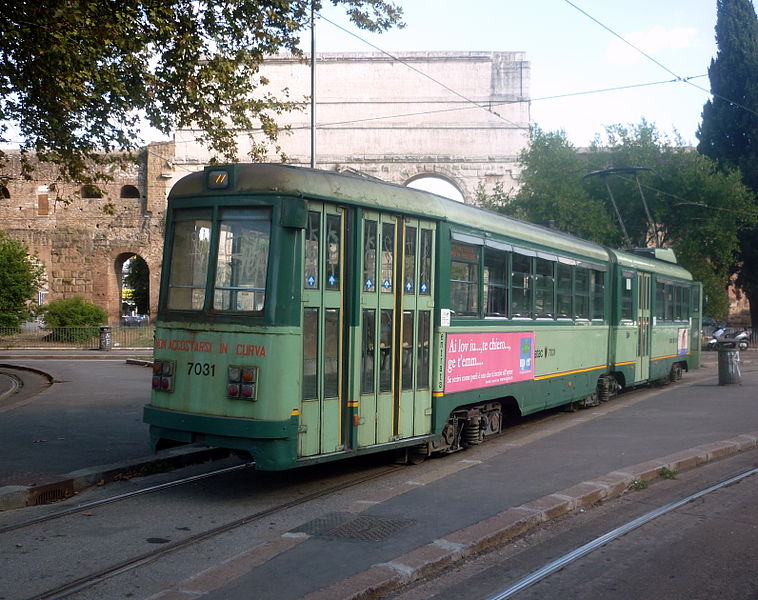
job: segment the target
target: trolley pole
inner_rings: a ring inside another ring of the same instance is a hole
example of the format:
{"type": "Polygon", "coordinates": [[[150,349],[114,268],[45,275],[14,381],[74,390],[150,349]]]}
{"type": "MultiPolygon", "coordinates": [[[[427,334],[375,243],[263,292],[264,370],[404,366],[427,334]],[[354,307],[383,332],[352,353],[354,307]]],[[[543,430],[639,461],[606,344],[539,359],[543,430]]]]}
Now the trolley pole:
{"type": "Polygon", "coordinates": [[[315,24],[315,13],[313,0],[311,3],[311,92],[311,100],[310,104],[311,110],[311,122],[310,126],[311,130],[310,167],[315,169],[316,165],[316,47],[315,24]]]}

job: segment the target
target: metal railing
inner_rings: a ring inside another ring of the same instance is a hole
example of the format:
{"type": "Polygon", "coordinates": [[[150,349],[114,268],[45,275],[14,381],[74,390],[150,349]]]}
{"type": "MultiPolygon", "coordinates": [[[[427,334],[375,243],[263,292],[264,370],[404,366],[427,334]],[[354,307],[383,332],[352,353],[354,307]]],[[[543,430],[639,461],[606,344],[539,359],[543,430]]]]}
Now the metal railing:
{"type": "MultiPolygon", "coordinates": [[[[42,328],[35,325],[26,324],[20,327],[0,327],[0,349],[78,349],[95,350],[101,348],[100,328],[96,326],[80,327],[42,328]]],[[[154,326],[149,326],[111,327],[111,349],[126,348],[153,348],[154,326]]]]}

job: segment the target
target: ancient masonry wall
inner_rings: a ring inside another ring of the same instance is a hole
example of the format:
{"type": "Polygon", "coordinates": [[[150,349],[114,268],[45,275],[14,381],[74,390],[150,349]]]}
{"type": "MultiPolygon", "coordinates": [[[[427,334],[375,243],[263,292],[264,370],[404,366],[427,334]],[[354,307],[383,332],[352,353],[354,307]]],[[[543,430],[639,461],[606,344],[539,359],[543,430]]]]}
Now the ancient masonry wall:
{"type": "Polygon", "coordinates": [[[158,293],[168,179],[164,177],[167,162],[173,155],[173,143],[150,144],[141,155],[139,161],[127,170],[114,173],[114,182],[101,186],[104,194],[99,198],[89,198],[86,190],[71,184],[55,184],[57,173],[53,165],[38,164],[31,181],[21,178],[19,155],[11,153],[2,175],[8,178],[0,202],[0,229],[26,244],[44,265],[47,279],[46,301],[80,296],[99,305],[107,311],[110,323],[117,324],[121,311],[121,269],[125,261],[137,254],[144,258],[150,270],[151,314],[155,312],[158,293]]]}

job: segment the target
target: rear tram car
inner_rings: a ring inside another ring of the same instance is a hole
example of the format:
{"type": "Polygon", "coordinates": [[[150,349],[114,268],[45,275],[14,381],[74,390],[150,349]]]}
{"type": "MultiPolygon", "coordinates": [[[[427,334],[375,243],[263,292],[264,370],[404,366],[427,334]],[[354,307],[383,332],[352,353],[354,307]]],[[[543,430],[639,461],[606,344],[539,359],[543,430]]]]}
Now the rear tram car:
{"type": "Polygon", "coordinates": [[[179,180],[170,195],[155,344],[151,402],[144,409],[154,448],[192,442],[249,452],[259,469],[279,470],[371,452],[400,449],[416,460],[436,452],[453,452],[499,432],[505,419],[563,405],[592,405],[606,400],[620,390],[656,380],[678,380],[683,372],[700,365],[701,288],[667,251],[622,252],[413,189],[334,173],[280,165],[236,165],[210,167],[179,180]]]}

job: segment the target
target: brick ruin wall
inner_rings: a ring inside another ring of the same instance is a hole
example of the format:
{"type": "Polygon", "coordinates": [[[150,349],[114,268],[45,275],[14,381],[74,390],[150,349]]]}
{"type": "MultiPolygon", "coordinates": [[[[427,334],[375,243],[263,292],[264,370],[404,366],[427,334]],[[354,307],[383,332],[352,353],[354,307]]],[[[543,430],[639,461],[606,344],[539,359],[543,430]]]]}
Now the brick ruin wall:
{"type": "Polygon", "coordinates": [[[167,157],[173,157],[173,145],[169,143],[150,144],[136,163],[123,171],[114,172],[114,181],[100,186],[103,192],[100,198],[82,197],[82,187],[69,184],[55,183],[58,173],[53,165],[38,163],[30,181],[21,178],[20,156],[9,151],[6,165],[0,174],[6,178],[4,194],[0,199],[0,229],[27,245],[31,253],[36,255],[44,266],[46,277],[46,301],[80,296],[106,309],[111,324],[117,324],[121,313],[121,270],[125,261],[135,255],[141,256],[147,263],[150,273],[150,313],[154,314],[157,307],[167,191],[167,184],[161,176],[167,157]]]}

